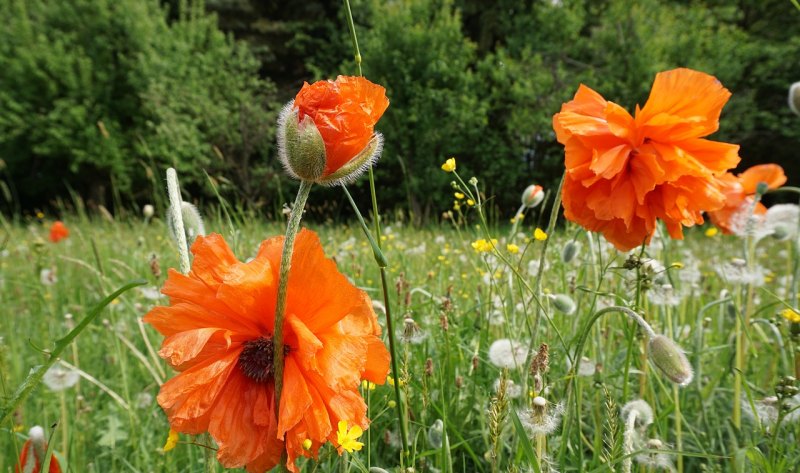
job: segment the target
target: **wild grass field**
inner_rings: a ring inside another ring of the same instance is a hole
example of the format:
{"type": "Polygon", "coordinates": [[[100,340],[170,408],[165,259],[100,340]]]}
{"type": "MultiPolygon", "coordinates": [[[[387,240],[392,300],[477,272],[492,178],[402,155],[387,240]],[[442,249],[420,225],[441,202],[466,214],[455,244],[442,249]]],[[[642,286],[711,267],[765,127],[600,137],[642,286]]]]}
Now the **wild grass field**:
{"type": "MultiPolygon", "coordinates": [[[[685,241],[668,239],[660,231],[650,245],[625,254],[571,223],[548,224],[550,217],[533,208],[515,226],[503,221],[483,225],[476,208],[455,197],[458,209],[437,225],[414,227],[400,218],[384,222],[381,240],[388,263],[390,307],[395,329],[400,376],[383,385],[361,384],[372,422],[361,438],[363,450],[340,456],[330,444],[322,448],[318,462],[301,461],[302,471],[360,472],[685,471],[796,472],[800,461],[800,400],[794,378],[800,367],[800,326],[796,312],[798,246],[760,233],[743,238],[715,233],[710,226],[688,229],[685,241]],[[393,383],[399,384],[408,424],[410,454],[403,459],[393,383]],[[672,342],[655,346],[651,335],[630,317],[633,310],[685,352],[692,379],[672,342]]],[[[12,472],[30,427],[43,425],[53,453],[65,472],[221,472],[211,437],[181,435],[175,448],[164,452],[170,425],[155,399],[162,383],[176,373],[156,354],[163,338],[141,319],[153,306],[169,303],[159,292],[169,269],[178,267],[178,254],[163,218],[163,208],[151,220],[133,216],[117,221],[71,214],[62,218],[71,234],[56,244],[48,240],[51,214],[4,220],[0,249],[0,368],[4,405],[35,366],[43,364],[57,340],[76,326],[103,298],[129,281],[142,279],[145,283],[115,298],[62,354],[45,379],[0,428],[0,471],[12,472]]],[[[359,226],[308,222],[303,225],[318,232],[327,255],[335,260],[340,271],[372,298],[386,340],[385,311],[372,252],[359,226]]],[[[241,261],[253,257],[262,239],[284,233],[285,223],[242,214],[231,223],[220,215],[206,221],[206,231],[222,233],[241,261]]]]}

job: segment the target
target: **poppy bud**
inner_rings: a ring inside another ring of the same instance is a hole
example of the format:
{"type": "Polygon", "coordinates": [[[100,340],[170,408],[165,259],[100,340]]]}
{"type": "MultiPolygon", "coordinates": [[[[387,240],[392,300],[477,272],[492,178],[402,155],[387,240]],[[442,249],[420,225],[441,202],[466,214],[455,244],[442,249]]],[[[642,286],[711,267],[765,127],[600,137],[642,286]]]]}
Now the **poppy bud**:
{"type": "Polygon", "coordinates": [[[148,220],[153,217],[154,213],[154,209],[153,205],[149,204],[145,204],[142,209],[143,217],[147,220],[148,220]]]}
{"type": "Polygon", "coordinates": [[[672,381],[681,386],[687,385],[693,379],[693,372],[690,364],[686,356],[683,351],[674,341],[663,335],[656,335],[651,338],[649,343],[650,359],[662,372],[668,378],[672,381]]]}
{"type": "Polygon", "coordinates": [[[570,263],[575,257],[580,250],[580,243],[570,240],[564,247],[562,253],[562,261],[565,263],[570,263]]]}
{"type": "Polygon", "coordinates": [[[789,90],[788,103],[791,110],[796,114],[800,115],[800,82],[796,82],[792,84],[789,90]]]}
{"type": "Polygon", "coordinates": [[[771,236],[775,239],[781,241],[787,240],[790,235],[791,235],[791,231],[787,225],[783,224],[776,224],[773,229],[771,236]]]}
{"type": "Polygon", "coordinates": [[[533,208],[539,205],[543,201],[544,197],[544,192],[542,187],[538,185],[529,185],[523,192],[521,200],[523,205],[528,208],[533,208]]]}
{"type": "Polygon", "coordinates": [[[574,301],[568,296],[564,294],[559,294],[551,297],[554,307],[561,312],[568,315],[574,313],[576,309],[576,305],[574,301]]]}
{"type": "Polygon", "coordinates": [[[284,167],[291,176],[303,180],[328,185],[333,185],[352,181],[377,160],[381,153],[383,141],[382,135],[374,132],[374,126],[383,114],[389,104],[384,88],[361,77],[340,76],[334,81],[320,81],[310,85],[306,82],[295,98],[284,107],[278,119],[278,137],[279,157],[284,167]]]}
{"type": "MultiPolygon", "coordinates": [[[[181,212],[187,243],[190,245],[198,235],[205,235],[205,229],[203,220],[197,208],[193,205],[187,202],[181,202],[181,212]]],[[[174,241],[178,242],[175,218],[170,212],[167,217],[167,224],[171,235],[174,241]]]]}

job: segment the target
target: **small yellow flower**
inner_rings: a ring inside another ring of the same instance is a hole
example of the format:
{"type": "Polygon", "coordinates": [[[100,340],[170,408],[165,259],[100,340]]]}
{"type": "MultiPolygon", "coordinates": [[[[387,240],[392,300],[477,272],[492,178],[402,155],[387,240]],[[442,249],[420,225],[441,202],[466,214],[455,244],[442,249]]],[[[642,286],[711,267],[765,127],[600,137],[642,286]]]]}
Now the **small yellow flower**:
{"type": "Polygon", "coordinates": [[[439,261],[445,261],[446,257],[442,255],[437,256],[437,258],[439,261]]]}
{"type": "Polygon", "coordinates": [[[459,205],[458,201],[454,201],[453,208],[453,210],[458,211],[460,210],[460,203],[459,205]]]}
{"type": "Polygon", "coordinates": [[[684,268],[684,264],[680,262],[676,262],[672,264],[672,268],[673,267],[677,269],[681,269],[684,268]]]}
{"type": "Polygon", "coordinates": [[[178,433],[174,430],[170,428],[167,439],[163,448],[163,452],[167,452],[175,448],[178,443],[179,437],[178,433]]]}
{"type": "Polygon", "coordinates": [[[36,217],[39,219],[43,219],[44,217],[44,213],[40,211],[38,213],[37,211],[36,217]]]}
{"type": "Polygon", "coordinates": [[[494,249],[498,242],[498,239],[491,239],[491,241],[487,241],[486,239],[479,239],[471,243],[471,245],[475,251],[480,252],[490,252],[494,249]]]}
{"type": "Polygon", "coordinates": [[[470,206],[474,206],[475,204],[474,200],[470,199],[467,199],[467,204],[470,206]]]}
{"type": "Polygon", "coordinates": [[[376,389],[376,387],[375,383],[372,382],[367,380],[363,380],[362,383],[362,388],[371,391],[376,389]]]}
{"type": "MultiPolygon", "coordinates": [[[[391,386],[394,386],[395,384],[395,379],[391,376],[387,376],[387,384],[391,386]]],[[[399,382],[399,386],[401,387],[405,384],[404,383],[401,379],[399,382]]]]}
{"type": "Polygon", "coordinates": [[[800,312],[798,312],[793,309],[787,308],[782,311],[781,314],[784,318],[793,323],[800,323],[800,312]]]}
{"type": "Polygon", "coordinates": [[[13,432],[16,433],[22,432],[24,430],[24,426],[21,424],[15,424],[12,429],[13,432]]]}
{"type": "Polygon", "coordinates": [[[448,158],[444,164],[442,164],[441,169],[446,172],[451,172],[455,171],[456,167],[456,162],[455,158],[448,158]]]}
{"type": "Polygon", "coordinates": [[[362,428],[356,425],[348,430],[348,422],[343,420],[338,422],[337,440],[340,447],[350,453],[361,450],[364,444],[356,440],[363,434],[362,428]]]}
{"type": "Polygon", "coordinates": [[[395,408],[397,405],[396,401],[392,400],[389,400],[387,404],[388,407],[391,408],[395,408]]]}
{"type": "Polygon", "coordinates": [[[512,243],[508,243],[506,246],[507,251],[512,254],[516,254],[519,253],[520,249],[518,245],[512,243]]]}
{"type": "Polygon", "coordinates": [[[718,229],[715,227],[709,227],[705,232],[705,236],[709,237],[713,237],[717,235],[718,233],[718,229]]]}
{"type": "Polygon", "coordinates": [[[310,450],[312,446],[312,442],[310,439],[306,439],[302,442],[302,446],[304,450],[310,450]]]}
{"type": "Polygon", "coordinates": [[[465,196],[463,193],[459,192],[455,192],[454,194],[455,198],[461,200],[465,198],[465,196]]]}
{"type": "Polygon", "coordinates": [[[547,240],[548,236],[547,233],[539,228],[536,228],[533,235],[535,240],[539,241],[543,241],[547,240]]]}

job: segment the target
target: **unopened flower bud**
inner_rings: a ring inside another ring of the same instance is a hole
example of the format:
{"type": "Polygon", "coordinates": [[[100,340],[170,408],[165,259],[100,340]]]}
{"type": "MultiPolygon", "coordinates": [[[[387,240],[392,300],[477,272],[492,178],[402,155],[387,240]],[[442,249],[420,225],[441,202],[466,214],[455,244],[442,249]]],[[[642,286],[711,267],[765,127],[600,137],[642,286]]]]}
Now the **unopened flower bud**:
{"type": "Polygon", "coordinates": [[[774,226],[773,231],[771,235],[775,240],[783,241],[787,239],[791,234],[790,230],[786,224],[778,224],[774,226]]]}
{"type": "Polygon", "coordinates": [[[142,212],[145,219],[149,219],[153,217],[154,213],[154,209],[153,205],[149,204],[143,205],[142,212]]]}
{"type": "Polygon", "coordinates": [[[543,201],[544,197],[544,192],[542,187],[538,185],[530,185],[523,191],[521,200],[523,205],[528,208],[533,208],[539,205],[543,201]]]}
{"type": "Polygon", "coordinates": [[[580,250],[580,243],[571,240],[565,245],[562,251],[562,261],[565,263],[569,263],[573,260],[580,250]]]}
{"type": "Polygon", "coordinates": [[[305,116],[302,121],[298,120],[298,110],[293,107],[294,102],[290,102],[282,111],[279,120],[279,132],[283,132],[279,138],[279,157],[286,171],[292,176],[302,180],[316,181],[324,172],[326,161],[325,143],[316,125],[310,116],[305,116]]]}
{"type": "Polygon", "coordinates": [[[693,370],[686,356],[681,348],[671,339],[663,335],[656,335],[650,339],[649,346],[649,352],[651,361],[661,370],[664,375],[672,381],[681,386],[687,385],[693,379],[693,370]]]}
{"type": "MultiPolygon", "coordinates": [[[[183,222],[187,243],[190,245],[198,235],[205,235],[205,229],[203,220],[197,208],[193,205],[187,202],[181,202],[181,215],[183,222]]],[[[167,222],[170,233],[174,241],[178,241],[174,216],[170,213],[167,218],[167,222]]]]}
{"type": "Polygon", "coordinates": [[[791,110],[796,114],[800,115],[800,82],[796,82],[790,86],[788,98],[788,103],[791,110]]]}
{"type": "Polygon", "coordinates": [[[763,195],[769,190],[769,186],[767,182],[762,181],[757,184],[756,189],[756,193],[759,195],[763,195]]]}
{"type": "Polygon", "coordinates": [[[554,307],[561,312],[568,315],[574,313],[576,309],[576,305],[574,301],[568,296],[564,294],[559,294],[551,297],[552,302],[554,307]]]}

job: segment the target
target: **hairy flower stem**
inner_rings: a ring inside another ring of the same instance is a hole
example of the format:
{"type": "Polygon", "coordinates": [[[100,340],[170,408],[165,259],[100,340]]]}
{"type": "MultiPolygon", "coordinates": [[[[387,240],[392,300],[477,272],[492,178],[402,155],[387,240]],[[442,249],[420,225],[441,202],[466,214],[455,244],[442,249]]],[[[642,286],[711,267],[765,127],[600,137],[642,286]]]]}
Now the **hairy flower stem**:
{"type": "MultiPolygon", "coordinates": [[[[377,252],[375,250],[375,244],[372,244],[380,274],[385,311],[393,376],[395,380],[394,386],[398,419],[400,423],[402,450],[400,461],[401,469],[404,465],[406,456],[409,452],[407,425],[404,413],[404,405],[401,399],[399,383],[400,378],[397,363],[394,332],[391,315],[386,269],[387,264],[381,252],[381,233],[374,175],[371,163],[368,169],[368,174],[373,215],[373,220],[377,252]],[[382,260],[381,262],[378,257],[379,253],[382,260]]],[[[344,5],[354,52],[354,58],[359,76],[363,76],[362,67],[362,58],[359,47],[349,0],[344,0],[344,5]]],[[[363,218],[349,195],[345,189],[352,205],[364,227],[363,218]]]]}
{"type": "Polygon", "coordinates": [[[620,306],[612,306],[600,310],[594,313],[586,323],[580,332],[580,337],[576,349],[572,358],[573,362],[572,367],[568,373],[567,396],[568,405],[573,397],[575,404],[575,414],[570,418],[570,409],[566,410],[565,415],[562,432],[562,439],[560,456],[562,459],[566,452],[571,424],[573,417],[577,417],[580,412],[580,399],[574,394],[578,381],[578,377],[577,372],[582,353],[587,340],[590,335],[593,326],[603,315],[613,312],[621,313],[637,323],[645,332],[648,339],[656,338],[656,333],[640,314],[626,307],[620,306]]]}
{"type": "MultiPolygon", "coordinates": [[[[284,349],[283,330],[287,291],[295,238],[298,232],[300,222],[308,196],[313,185],[312,181],[302,180],[288,221],[282,252],[274,324],[273,344],[274,348],[274,372],[275,394],[276,417],[279,417],[283,381],[284,363],[284,349]]],[[[281,469],[285,469],[285,462],[282,458],[281,469]]]]}
{"type": "Polygon", "coordinates": [[[180,257],[180,273],[187,274],[190,269],[190,264],[188,247],[182,213],[182,200],[179,187],[177,174],[175,168],[168,168],[166,173],[167,179],[167,185],[170,205],[169,211],[175,226],[175,237],[180,257]]]}

